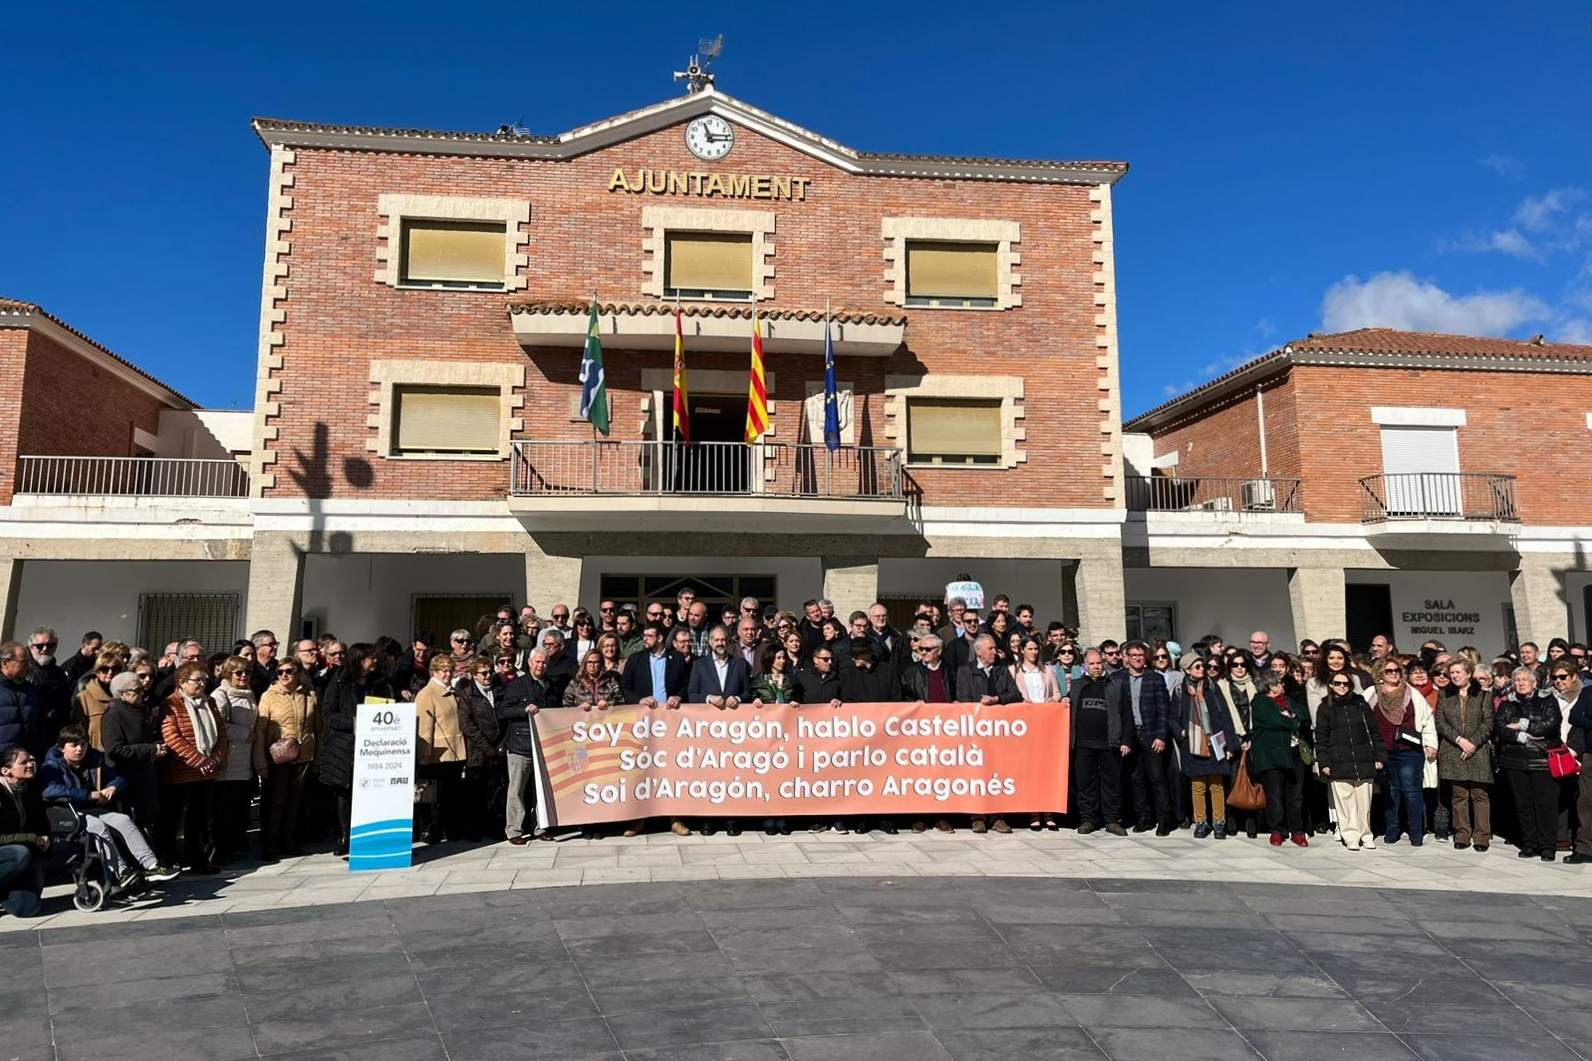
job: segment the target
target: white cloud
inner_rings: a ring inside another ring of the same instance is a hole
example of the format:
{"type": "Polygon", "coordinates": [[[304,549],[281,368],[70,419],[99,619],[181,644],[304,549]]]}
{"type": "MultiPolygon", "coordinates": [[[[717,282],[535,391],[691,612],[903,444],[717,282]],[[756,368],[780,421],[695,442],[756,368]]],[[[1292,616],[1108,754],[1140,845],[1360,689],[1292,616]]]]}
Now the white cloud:
{"type": "Polygon", "coordinates": [[[1521,290],[1481,291],[1466,295],[1455,295],[1430,282],[1420,281],[1407,271],[1379,273],[1363,281],[1355,275],[1347,276],[1327,289],[1322,302],[1322,327],[1330,332],[1372,327],[1478,335],[1503,335],[1525,323],[1549,318],[1549,308],[1539,299],[1521,290]]]}
{"type": "Polygon", "coordinates": [[[1525,172],[1525,166],[1521,160],[1511,155],[1494,153],[1477,160],[1479,164],[1508,179],[1515,180],[1523,179],[1525,172]]]}
{"type": "Polygon", "coordinates": [[[1558,325],[1552,338],[1557,342],[1586,345],[1592,345],[1592,321],[1584,318],[1572,318],[1562,322],[1558,325]]]}
{"type": "Polygon", "coordinates": [[[1443,249],[1448,250],[1483,252],[1498,252],[1522,259],[1540,260],[1545,256],[1517,227],[1480,234],[1472,233],[1444,245],[1443,249]]]}
{"type": "Polygon", "coordinates": [[[1585,199],[1585,192],[1577,188],[1552,189],[1538,197],[1526,197],[1514,212],[1514,220],[1517,225],[1531,231],[1545,231],[1554,227],[1556,217],[1570,209],[1571,205],[1585,199]]]}

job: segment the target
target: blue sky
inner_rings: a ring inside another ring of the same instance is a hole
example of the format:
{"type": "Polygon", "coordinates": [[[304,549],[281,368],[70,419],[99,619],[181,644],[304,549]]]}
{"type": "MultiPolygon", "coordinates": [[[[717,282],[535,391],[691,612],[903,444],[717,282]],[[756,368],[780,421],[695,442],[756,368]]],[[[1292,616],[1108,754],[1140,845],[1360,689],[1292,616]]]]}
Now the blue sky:
{"type": "Polygon", "coordinates": [[[724,32],[723,90],[861,149],[1028,157],[1128,159],[1133,168],[1117,190],[1115,221],[1125,413],[1130,416],[1290,337],[1369,324],[1592,341],[1592,30],[1583,4],[1120,4],[982,5],[884,4],[582,5],[397,3],[366,7],[280,2],[266,5],[20,7],[9,13],[0,91],[9,104],[0,165],[0,294],[33,300],[209,405],[247,407],[254,379],[267,159],[247,123],[256,114],[339,122],[484,130],[512,120],[548,134],[675,95],[671,79],[700,37],[724,32]]]}

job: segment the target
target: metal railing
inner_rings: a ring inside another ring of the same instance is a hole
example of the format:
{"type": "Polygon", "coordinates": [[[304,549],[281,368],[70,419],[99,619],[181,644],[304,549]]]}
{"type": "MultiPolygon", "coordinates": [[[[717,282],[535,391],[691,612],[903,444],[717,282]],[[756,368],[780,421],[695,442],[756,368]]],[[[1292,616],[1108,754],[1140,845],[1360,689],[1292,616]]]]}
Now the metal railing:
{"type": "Polygon", "coordinates": [[[1253,477],[1249,478],[1194,476],[1181,477],[1143,476],[1125,476],[1126,506],[1129,512],[1300,513],[1300,480],[1295,478],[1253,477]]]}
{"type": "Polygon", "coordinates": [[[1405,519],[1427,519],[1465,521],[1519,521],[1515,497],[1515,477],[1510,475],[1471,473],[1399,473],[1370,476],[1360,479],[1363,523],[1376,523],[1405,519]]]}
{"type": "Polygon", "coordinates": [[[249,491],[249,471],[233,459],[206,459],[91,456],[19,456],[16,493],[55,495],[90,495],[247,498],[249,491]]]}
{"type": "Polygon", "coordinates": [[[673,494],[720,496],[736,495],[799,498],[904,500],[901,451],[894,447],[845,446],[833,451],[819,444],[764,443],[752,446],[734,442],[677,443],[650,441],[519,441],[512,442],[510,495],[519,496],[635,496],[673,494]]]}

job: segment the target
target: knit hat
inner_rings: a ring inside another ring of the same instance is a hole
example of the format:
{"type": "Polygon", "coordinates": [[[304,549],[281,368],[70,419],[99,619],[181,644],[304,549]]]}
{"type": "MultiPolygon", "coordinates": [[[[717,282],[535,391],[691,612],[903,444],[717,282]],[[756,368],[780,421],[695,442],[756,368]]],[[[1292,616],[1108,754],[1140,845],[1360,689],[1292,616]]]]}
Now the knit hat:
{"type": "Polygon", "coordinates": [[[1181,657],[1183,651],[1181,645],[1175,641],[1166,641],[1165,646],[1170,657],[1176,659],[1181,657]]]}
{"type": "Polygon", "coordinates": [[[1178,664],[1179,670],[1186,674],[1194,663],[1204,663],[1206,659],[1197,652],[1191,651],[1183,654],[1179,659],[1178,664]]]}

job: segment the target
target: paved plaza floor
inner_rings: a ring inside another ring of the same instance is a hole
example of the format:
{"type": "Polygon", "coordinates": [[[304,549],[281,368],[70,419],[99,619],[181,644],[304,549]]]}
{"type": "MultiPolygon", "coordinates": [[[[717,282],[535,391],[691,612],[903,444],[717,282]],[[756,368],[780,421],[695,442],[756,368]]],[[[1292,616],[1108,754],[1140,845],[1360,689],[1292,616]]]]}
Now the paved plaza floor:
{"type": "Polygon", "coordinates": [[[1592,1030],[1585,1000],[1592,964],[1575,956],[1592,938],[1592,899],[1341,887],[1155,880],[871,875],[614,884],[426,896],[51,928],[0,939],[0,1040],[14,1061],[221,1061],[259,1057],[394,1061],[687,1061],[889,1061],[1077,1059],[1574,1058],[1592,1030]]]}
{"type": "Polygon", "coordinates": [[[14,1061],[229,1061],[257,1057],[371,1061],[584,1061],[935,1061],[939,1059],[1459,1059],[1592,1057],[1592,881],[1581,868],[1516,859],[1506,846],[1478,855],[1431,843],[1350,854],[1330,841],[1274,851],[1264,841],[1025,834],[977,837],[961,834],[649,837],[416,850],[421,863],[406,871],[355,876],[324,854],[171,885],[163,898],[91,915],[70,911],[27,922],[0,917],[0,1057],[14,1061]]]}

